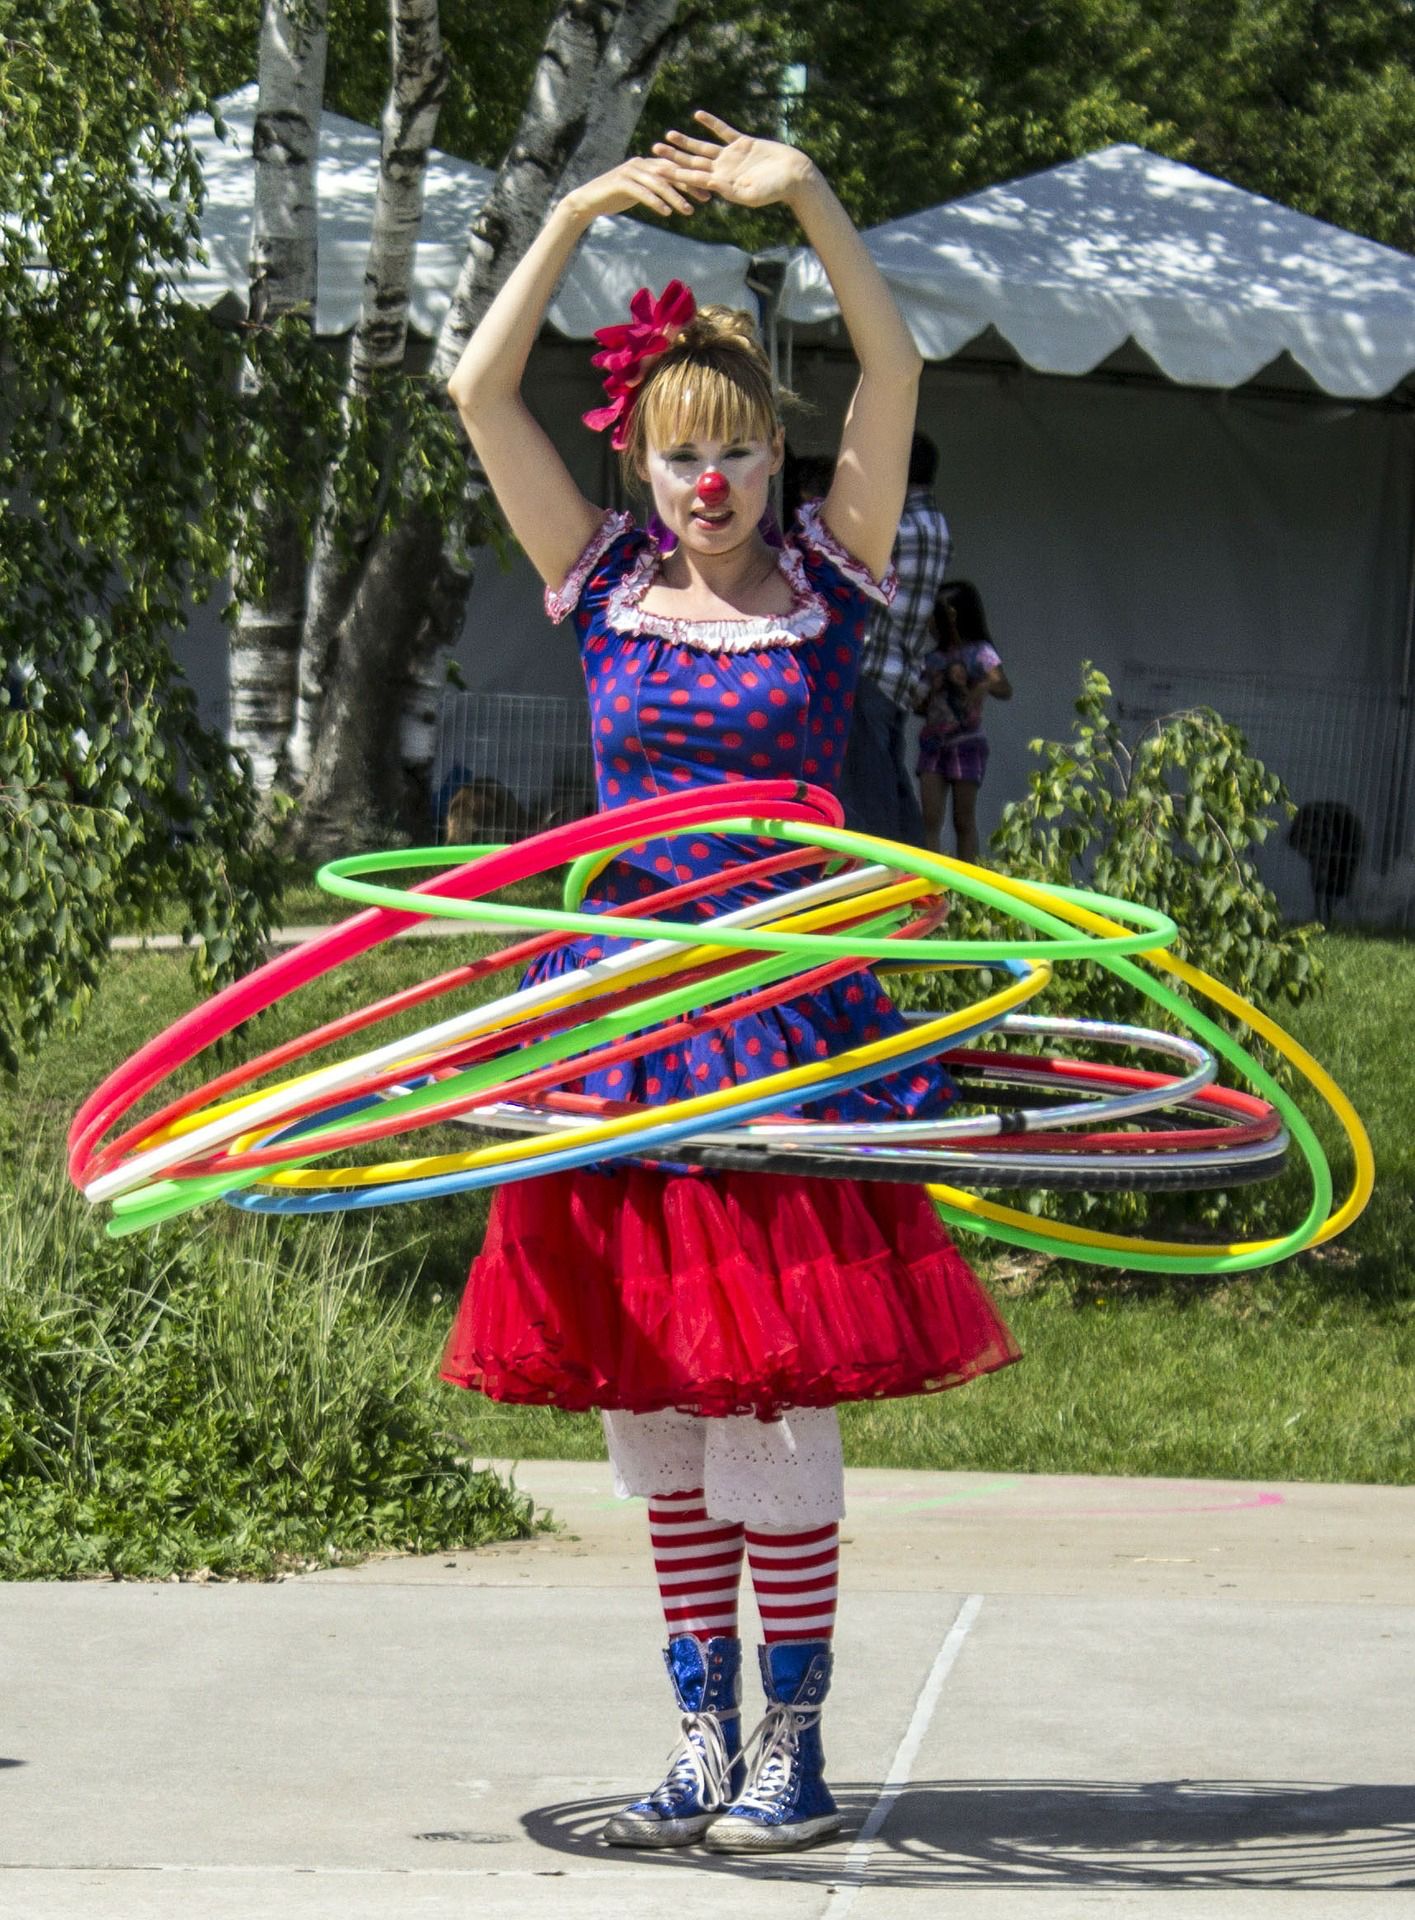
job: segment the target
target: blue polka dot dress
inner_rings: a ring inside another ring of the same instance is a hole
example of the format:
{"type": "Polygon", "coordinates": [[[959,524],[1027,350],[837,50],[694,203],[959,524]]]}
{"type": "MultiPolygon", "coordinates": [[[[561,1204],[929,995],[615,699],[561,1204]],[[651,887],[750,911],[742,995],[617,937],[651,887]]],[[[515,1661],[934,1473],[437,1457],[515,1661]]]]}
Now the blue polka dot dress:
{"type": "MultiPolygon", "coordinates": [[[[783,1409],[938,1390],[1010,1362],[1018,1351],[987,1295],[949,1240],[921,1186],[626,1165],[610,1170],[548,1176],[500,1189],[444,1360],[444,1377],[507,1401],[772,1418],[783,1409]]],[[[885,593],[806,508],[779,553],[793,603],[788,615],[716,622],[682,622],[641,609],[661,563],[657,546],[624,515],[609,515],[562,588],[546,595],[552,619],[574,618],[587,683],[600,809],[717,784],[786,776],[833,790],[846,746],[860,641],[873,602],[885,593]]],[[[576,1083],[591,1096],[656,1104],[727,1088],[899,1031],[903,1024],[874,975],[863,969],[803,997],[745,1016],[576,1083]]],[[[781,848],[690,833],[636,845],[599,875],[587,908],[641,901],[709,871],[727,875],[699,911],[716,914],[808,877],[800,871],[749,891],[731,884],[731,868],[781,848]]],[[[947,1071],[932,1061],[798,1109],[830,1121],[933,1116],[956,1097],[947,1071]]],[[[542,958],[529,978],[553,977],[617,949],[615,940],[584,937],[542,958]]]]}

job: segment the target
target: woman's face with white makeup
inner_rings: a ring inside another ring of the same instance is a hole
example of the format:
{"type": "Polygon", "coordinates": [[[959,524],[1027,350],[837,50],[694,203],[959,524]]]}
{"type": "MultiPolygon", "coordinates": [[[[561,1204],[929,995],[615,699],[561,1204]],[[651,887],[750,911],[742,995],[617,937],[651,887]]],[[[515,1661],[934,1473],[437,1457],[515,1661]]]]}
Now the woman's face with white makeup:
{"type": "Polygon", "coordinates": [[[781,435],[771,440],[750,439],[722,440],[695,438],[649,450],[645,475],[652,488],[655,509],[666,526],[692,550],[706,554],[728,552],[753,535],[767,505],[770,478],[782,465],[783,451],[781,435]],[[721,475],[721,482],[707,479],[712,474],[721,475]]]}

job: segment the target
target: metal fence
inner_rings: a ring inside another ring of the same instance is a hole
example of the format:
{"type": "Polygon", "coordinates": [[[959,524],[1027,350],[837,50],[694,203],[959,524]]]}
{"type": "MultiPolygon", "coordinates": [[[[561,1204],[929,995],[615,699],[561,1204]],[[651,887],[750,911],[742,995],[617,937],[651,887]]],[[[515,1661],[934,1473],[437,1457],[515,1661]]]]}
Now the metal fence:
{"type": "MultiPolygon", "coordinates": [[[[1396,688],[1359,686],[1337,679],[1255,673],[1177,670],[1127,661],[1117,688],[1117,709],[1129,739],[1162,715],[1209,705],[1244,733],[1255,755],[1281,777],[1299,811],[1291,826],[1256,852],[1257,863],[1289,916],[1415,932],[1415,714],[1396,688]]],[[[449,692],[443,696],[435,771],[436,830],[445,843],[509,842],[595,810],[595,788],[586,702],[562,696],[449,692]]]]}
{"type": "Polygon", "coordinates": [[[1305,918],[1315,912],[1328,921],[1415,931],[1415,750],[1411,704],[1396,687],[1356,686],[1342,679],[1249,672],[1176,671],[1141,662],[1126,662],[1117,691],[1117,709],[1128,737],[1134,738],[1155,719],[1192,707],[1209,706],[1244,733],[1255,756],[1280,777],[1299,810],[1289,829],[1257,853],[1258,865],[1290,916],[1305,918]]]}
{"type": "Polygon", "coordinates": [[[506,843],[595,810],[595,792],[587,703],[559,696],[448,692],[443,696],[434,773],[434,793],[439,837],[446,844],[506,843]]]}

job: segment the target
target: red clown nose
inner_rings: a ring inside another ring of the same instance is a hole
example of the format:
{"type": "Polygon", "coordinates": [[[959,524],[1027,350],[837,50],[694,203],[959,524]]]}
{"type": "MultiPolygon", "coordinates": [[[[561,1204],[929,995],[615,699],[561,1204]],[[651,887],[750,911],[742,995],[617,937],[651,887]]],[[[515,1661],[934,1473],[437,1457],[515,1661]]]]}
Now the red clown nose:
{"type": "Polygon", "coordinates": [[[730,491],[729,482],[720,473],[713,469],[709,469],[700,476],[696,486],[696,492],[701,504],[710,508],[718,506],[725,501],[730,491]]]}

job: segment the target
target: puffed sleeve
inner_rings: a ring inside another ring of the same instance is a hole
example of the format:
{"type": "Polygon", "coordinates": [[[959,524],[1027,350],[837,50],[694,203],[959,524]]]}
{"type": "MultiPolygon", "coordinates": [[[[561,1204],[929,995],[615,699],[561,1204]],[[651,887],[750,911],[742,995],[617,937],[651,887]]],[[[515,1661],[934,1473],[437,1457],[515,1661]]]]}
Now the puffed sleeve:
{"type": "Polygon", "coordinates": [[[608,511],[559,588],[546,587],[544,598],[545,610],[552,623],[559,624],[588,599],[587,588],[597,584],[599,575],[603,574],[605,591],[613,585],[632,562],[643,537],[637,534],[631,513],[608,511]]]}
{"type": "Polygon", "coordinates": [[[805,504],[798,509],[791,537],[793,544],[814,562],[823,563],[839,577],[876,602],[889,607],[895,596],[898,579],[892,562],[882,580],[876,581],[867,568],[841,544],[825,525],[821,517],[821,503],[812,501],[805,504]]]}

